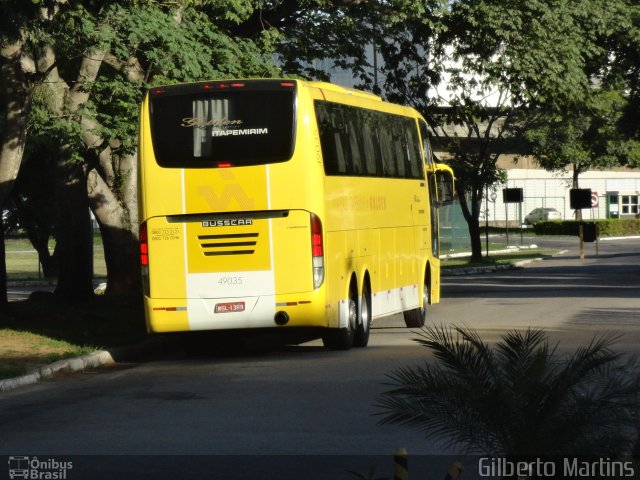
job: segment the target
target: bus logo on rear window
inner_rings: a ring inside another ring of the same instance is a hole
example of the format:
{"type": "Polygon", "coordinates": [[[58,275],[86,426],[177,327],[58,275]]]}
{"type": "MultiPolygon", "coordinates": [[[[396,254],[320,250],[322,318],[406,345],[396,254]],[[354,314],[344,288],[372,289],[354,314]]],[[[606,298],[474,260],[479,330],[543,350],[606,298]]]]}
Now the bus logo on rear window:
{"type": "Polygon", "coordinates": [[[247,218],[245,219],[227,219],[215,220],[203,221],[202,224],[203,227],[211,227],[234,226],[241,226],[252,225],[252,219],[247,218]]]}

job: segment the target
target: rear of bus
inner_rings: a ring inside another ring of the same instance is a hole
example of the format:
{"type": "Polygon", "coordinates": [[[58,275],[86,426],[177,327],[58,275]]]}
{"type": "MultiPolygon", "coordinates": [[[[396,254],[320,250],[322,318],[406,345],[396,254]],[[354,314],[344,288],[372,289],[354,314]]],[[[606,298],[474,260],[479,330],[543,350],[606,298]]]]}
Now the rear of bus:
{"type": "Polygon", "coordinates": [[[197,83],[156,88],[148,93],[141,107],[139,155],[139,191],[141,255],[147,324],[149,332],[173,332],[291,327],[326,327],[323,294],[324,272],[322,217],[322,163],[317,161],[306,122],[299,95],[304,92],[295,81],[268,80],[197,83]]]}

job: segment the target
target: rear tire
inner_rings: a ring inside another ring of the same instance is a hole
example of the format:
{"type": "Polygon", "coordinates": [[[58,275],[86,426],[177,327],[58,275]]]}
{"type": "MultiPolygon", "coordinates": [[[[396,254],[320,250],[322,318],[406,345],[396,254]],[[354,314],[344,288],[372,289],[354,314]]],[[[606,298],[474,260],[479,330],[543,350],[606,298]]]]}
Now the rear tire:
{"type": "Polygon", "coordinates": [[[371,297],[369,285],[365,282],[360,300],[358,316],[358,322],[355,333],[353,343],[355,347],[366,347],[368,344],[370,334],[370,330],[372,318],[371,303],[371,297]]]}
{"type": "Polygon", "coordinates": [[[352,286],[348,302],[348,319],[346,328],[332,329],[326,332],[323,336],[323,343],[325,347],[334,350],[349,350],[354,344],[354,339],[356,332],[358,317],[358,308],[357,289],[352,286]]]}
{"type": "Polygon", "coordinates": [[[425,276],[423,291],[423,306],[415,309],[403,312],[405,323],[408,328],[420,328],[424,326],[427,319],[428,309],[430,298],[430,288],[428,278],[429,277],[425,276]]]}

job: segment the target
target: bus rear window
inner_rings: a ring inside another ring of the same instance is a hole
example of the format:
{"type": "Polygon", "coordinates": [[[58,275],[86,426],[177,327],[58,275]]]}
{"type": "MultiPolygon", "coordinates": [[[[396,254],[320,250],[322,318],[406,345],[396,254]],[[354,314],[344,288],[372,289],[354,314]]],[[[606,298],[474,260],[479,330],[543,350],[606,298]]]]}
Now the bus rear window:
{"type": "Polygon", "coordinates": [[[295,118],[295,91],[291,88],[275,90],[266,88],[229,90],[220,88],[208,90],[200,85],[199,90],[194,87],[188,89],[167,87],[151,93],[150,104],[151,131],[155,157],[159,166],[183,168],[246,166],[287,161],[293,155],[295,118]]]}

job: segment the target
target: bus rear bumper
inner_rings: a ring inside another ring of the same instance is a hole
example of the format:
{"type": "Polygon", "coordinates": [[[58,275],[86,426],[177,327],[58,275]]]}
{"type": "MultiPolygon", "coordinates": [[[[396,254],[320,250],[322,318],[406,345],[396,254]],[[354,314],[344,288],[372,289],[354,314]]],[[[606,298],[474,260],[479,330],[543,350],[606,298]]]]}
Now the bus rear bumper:
{"type": "Polygon", "coordinates": [[[145,297],[145,310],[147,329],[150,333],[160,333],[215,330],[236,330],[289,327],[327,327],[327,321],[324,303],[318,291],[292,294],[249,297],[180,299],[156,299],[145,297]]]}

